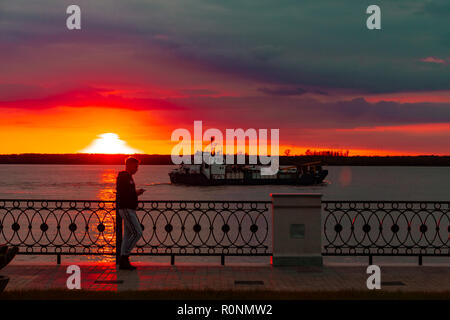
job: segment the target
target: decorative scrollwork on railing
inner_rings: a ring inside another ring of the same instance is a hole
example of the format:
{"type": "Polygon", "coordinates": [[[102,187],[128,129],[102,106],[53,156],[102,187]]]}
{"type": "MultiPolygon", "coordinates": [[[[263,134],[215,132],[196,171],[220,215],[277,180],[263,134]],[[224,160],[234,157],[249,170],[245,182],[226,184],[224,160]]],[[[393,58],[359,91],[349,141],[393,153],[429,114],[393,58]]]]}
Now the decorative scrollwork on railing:
{"type": "Polygon", "coordinates": [[[324,201],[324,220],[323,224],[324,236],[324,255],[411,255],[418,256],[450,255],[449,245],[450,241],[450,202],[420,202],[410,201],[384,202],[372,201],[365,202],[351,201],[324,201]]]}
{"type": "Polygon", "coordinates": [[[143,253],[148,249],[151,254],[163,254],[208,255],[212,254],[225,255],[270,255],[268,243],[272,240],[269,237],[269,202],[219,201],[151,201],[149,202],[140,202],[137,210],[137,214],[143,228],[143,236],[137,245],[137,253],[143,253]]]}
{"type": "Polygon", "coordinates": [[[33,200],[0,200],[0,243],[4,243],[22,248],[21,253],[36,254],[91,254],[98,255],[103,254],[108,255],[115,254],[115,204],[108,201],[73,201],[33,200]]]}
{"type": "MultiPolygon", "coordinates": [[[[137,215],[143,229],[143,237],[138,243],[134,254],[168,255],[271,255],[269,247],[269,208],[270,202],[222,201],[144,201],[139,203],[137,215]]],[[[0,200],[0,243],[21,247],[22,254],[95,255],[116,255],[116,216],[115,201],[27,200],[0,200]]]]}

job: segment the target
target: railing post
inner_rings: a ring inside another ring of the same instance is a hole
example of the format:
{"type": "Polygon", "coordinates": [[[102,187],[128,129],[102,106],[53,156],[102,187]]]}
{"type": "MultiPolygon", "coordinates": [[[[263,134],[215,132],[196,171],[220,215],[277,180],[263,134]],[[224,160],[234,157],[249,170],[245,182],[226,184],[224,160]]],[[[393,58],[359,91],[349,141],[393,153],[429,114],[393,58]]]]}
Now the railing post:
{"type": "Polygon", "coordinates": [[[119,213],[119,209],[117,207],[116,210],[116,231],[116,242],[115,246],[116,254],[116,265],[119,264],[121,247],[122,243],[122,219],[119,213]]]}
{"type": "Polygon", "coordinates": [[[322,235],[321,212],[322,205],[321,198],[322,194],[271,194],[272,200],[273,234],[273,257],[272,262],[274,266],[322,266],[323,262],[322,257],[322,235]]]}

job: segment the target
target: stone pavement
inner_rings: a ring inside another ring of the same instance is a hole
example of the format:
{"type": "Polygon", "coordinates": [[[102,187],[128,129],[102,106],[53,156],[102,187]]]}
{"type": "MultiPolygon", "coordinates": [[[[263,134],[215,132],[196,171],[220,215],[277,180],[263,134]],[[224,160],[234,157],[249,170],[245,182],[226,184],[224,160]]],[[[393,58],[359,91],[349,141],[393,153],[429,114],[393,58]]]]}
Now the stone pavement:
{"type": "MultiPolygon", "coordinates": [[[[339,266],[327,265],[322,268],[316,267],[274,267],[270,265],[205,265],[181,264],[177,265],[137,263],[138,271],[118,271],[113,263],[80,263],[82,289],[95,290],[157,290],[178,289],[201,290],[207,289],[218,290],[262,290],[289,291],[318,291],[367,290],[366,284],[367,276],[365,266],[339,266]]],[[[381,266],[381,272],[382,290],[439,292],[450,291],[450,269],[449,265],[435,266],[381,266]]],[[[6,291],[29,289],[65,289],[67,277],[66,270],[68,265],[62,265],[48,264],[44,265],[36,264],[23,265],[12,264],[3,269],[0,273],[11,277],[6,291]]]]}

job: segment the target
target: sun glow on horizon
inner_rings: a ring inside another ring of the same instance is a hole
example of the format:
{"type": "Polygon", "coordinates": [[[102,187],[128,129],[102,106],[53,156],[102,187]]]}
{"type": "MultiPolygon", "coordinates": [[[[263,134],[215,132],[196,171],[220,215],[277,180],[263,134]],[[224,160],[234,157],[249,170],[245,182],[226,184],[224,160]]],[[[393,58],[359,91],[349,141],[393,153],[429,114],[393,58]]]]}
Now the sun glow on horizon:
{"type": "Polygon", "coordinates": [[[82,153],[97,154],[132,154],[143,153],[142,151],[129,147],[125,141],[121,140],[117,134],[113,133],[103,133],[98,136],[98,138],[93,141],[89,146],[79,152],[82,153]]]}

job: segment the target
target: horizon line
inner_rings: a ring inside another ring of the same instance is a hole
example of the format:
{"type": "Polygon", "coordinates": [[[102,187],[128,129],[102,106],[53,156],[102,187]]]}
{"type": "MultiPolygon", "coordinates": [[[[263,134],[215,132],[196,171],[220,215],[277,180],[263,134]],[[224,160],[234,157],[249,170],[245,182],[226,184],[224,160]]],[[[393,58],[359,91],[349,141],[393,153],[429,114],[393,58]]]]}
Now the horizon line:
{"type": "MultiPolygon", "coordinates": [[[[35,155],[75,155],[98,156],[171,156],[171,154],[145,153],[126,154],[122,153],[113,154],[109,153],[82,153],[78,152],[74,153],[44,153],[26,152],[24,153],[14,153],[0,154],[0,156],[12,156],[35,155]]],[[[305,154],[289,155],[283,155],[278,156],[280,157],[297,157],[306,156],[310,157],[313,156],[346,157],[450,157],[450,154],[446,155],[434,154],[419,154],[413,155],[409,154],[383,155],[375,155],[377,154],[369,155],[361,155],[357,154],[353,155],[329,155],[313,154],[309,155],[305,154]]],[[[246,152],[245,156],[250,156],[246,152]]],[[[192,154],[189,156],[193,156],[196,154],[192,154]]],[[[222,154],[225,156],[229,154],[222,154]]],[[[233,154],[236,156],[240,154],[233,154]]],[[[270,154],[266,156],[271,156],[270,154]]]]}

